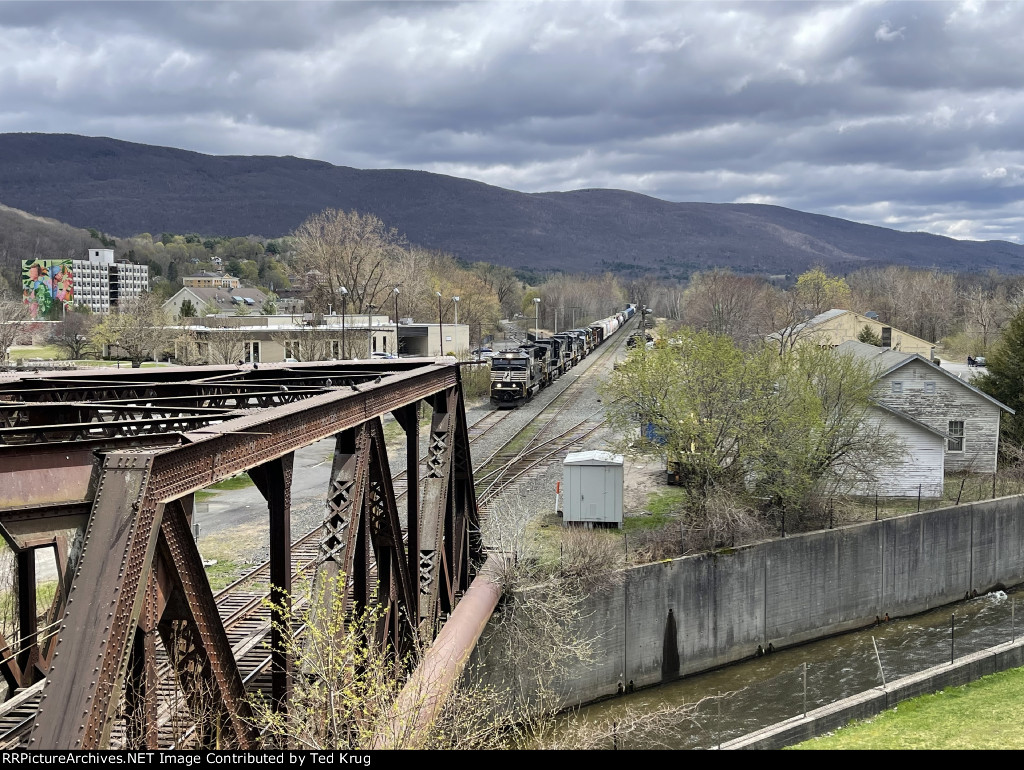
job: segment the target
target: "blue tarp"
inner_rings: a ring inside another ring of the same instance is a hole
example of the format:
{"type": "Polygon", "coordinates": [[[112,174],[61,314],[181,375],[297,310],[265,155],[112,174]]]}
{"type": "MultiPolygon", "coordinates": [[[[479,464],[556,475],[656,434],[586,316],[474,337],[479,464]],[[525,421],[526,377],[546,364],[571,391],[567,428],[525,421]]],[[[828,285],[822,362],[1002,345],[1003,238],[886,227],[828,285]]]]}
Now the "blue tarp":
{"type": "Polygon", "coordinates": [[[667,441],[665,436],[661,434],[653,423],[647,422],[644,426],[644,436],[647,440],[660,445],[664,445],[667,441]]]}

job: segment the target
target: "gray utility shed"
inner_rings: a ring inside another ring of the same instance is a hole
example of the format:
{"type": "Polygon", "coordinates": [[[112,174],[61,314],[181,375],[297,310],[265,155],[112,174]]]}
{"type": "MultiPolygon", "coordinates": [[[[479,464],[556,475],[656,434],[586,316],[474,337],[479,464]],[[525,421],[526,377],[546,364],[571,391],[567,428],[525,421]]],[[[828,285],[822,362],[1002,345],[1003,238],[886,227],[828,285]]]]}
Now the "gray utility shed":
{"type": "Polygon", "coordinates": [[[564,461],[564,490],[563,523],[588,523],[613,524],[621,528],[623,519],[623,456],[603,451],[587,451],[568,454],[564,461]]]}

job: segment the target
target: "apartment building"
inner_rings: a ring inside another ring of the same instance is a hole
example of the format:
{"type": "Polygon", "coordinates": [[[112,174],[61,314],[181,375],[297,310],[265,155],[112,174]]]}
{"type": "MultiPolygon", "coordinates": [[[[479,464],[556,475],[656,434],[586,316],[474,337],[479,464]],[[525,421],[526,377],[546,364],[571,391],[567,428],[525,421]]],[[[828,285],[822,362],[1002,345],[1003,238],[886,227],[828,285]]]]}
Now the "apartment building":
{"type": "Polygon", "coordinates": [[[121,300],[136,297],[149,290],[148,266],[115,260],[113,250],[90,248],[85,259],[41,260],[23,260],[23,294],[25,303],[32,306],[33,317],[48,313],[54,305],[69,307],[82,304],[98,314],[117,307],[121,300]]]}

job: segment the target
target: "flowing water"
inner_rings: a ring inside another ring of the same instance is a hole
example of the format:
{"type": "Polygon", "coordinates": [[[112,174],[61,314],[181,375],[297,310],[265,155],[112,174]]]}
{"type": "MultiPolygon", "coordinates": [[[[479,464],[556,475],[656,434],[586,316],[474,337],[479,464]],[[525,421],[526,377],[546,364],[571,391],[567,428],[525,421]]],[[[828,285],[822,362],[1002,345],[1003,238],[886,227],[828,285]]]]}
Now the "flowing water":
{"type": "Polygon", "coordinates": [[[881,685],[883,672],[887,683],[933,666],[1021,637],[1024,588],[1008,593],[999,591],[915,616],[882,623],[874,627],[791,648],[709,672],[628,694],[581,709],[569,722],[584,720],[590,722],[611,720],[624,725],[645,715],[648,722],[667,707],[696,704],[693,715],[680,719],[676,713],[664,729],[644,731],[643,739],[617,734],[614,741],[618,748],[713,748],[723,742],[881,685]]]}

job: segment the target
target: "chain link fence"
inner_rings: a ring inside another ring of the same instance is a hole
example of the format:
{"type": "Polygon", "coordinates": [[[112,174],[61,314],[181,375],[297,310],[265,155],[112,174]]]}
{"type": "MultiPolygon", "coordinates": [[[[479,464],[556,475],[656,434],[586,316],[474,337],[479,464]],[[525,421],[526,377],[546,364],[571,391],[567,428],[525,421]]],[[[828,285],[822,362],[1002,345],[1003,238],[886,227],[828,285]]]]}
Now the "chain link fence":
{"type": "Polygon", "coordinates": [[[836,526],[860,521],[877,520],[922,511],[932,510],[1024,493],[1024,472],[1015,466],[992,473],[977,473],[951,474],[946,476],[942,496],[937,498],[924,496],[922,488],[917,496],[896,498],[877,495],[855,498],[837,498],[828,500],[825,505],[824,526],[836,526]]]}

